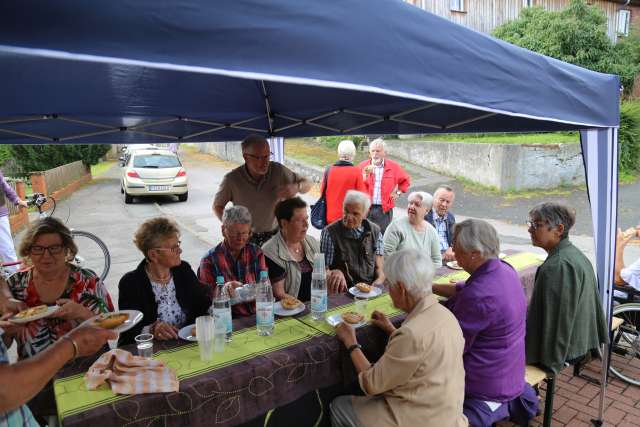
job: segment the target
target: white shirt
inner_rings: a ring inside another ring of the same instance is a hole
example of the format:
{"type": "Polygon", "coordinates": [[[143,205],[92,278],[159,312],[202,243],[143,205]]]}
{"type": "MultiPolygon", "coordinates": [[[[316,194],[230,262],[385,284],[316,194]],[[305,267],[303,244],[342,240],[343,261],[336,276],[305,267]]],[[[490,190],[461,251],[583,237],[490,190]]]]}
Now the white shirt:
{"type": "Polygon", "coordinates": [[[384,171],[384,158],[379,166],[374,165],[372,161],[371,165],[375,167],[373,168],[374,178],[374,187],[372,200],[372,204],[377,205],[381,205],[382,203],[381,187],[381,183],[384,171]]]}
{"type": "Polygon", "coordinates": [[[635,289],[640,291],[640,258],[632,264],[622,269],[620,273],[621,278],[629,285],[635,289]]]}

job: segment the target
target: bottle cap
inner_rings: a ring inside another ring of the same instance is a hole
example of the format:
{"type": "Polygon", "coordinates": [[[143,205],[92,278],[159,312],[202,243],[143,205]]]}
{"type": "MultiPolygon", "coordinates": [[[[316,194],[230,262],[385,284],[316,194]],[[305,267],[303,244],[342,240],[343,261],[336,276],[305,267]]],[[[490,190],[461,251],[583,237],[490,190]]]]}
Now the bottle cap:
{"type": "Polygon", "coordinates": [[[262,270],[261,272],[260,270],[260,276],[259,274],[260,280],[262,280],[268,278],[268,272],[266,270],[262,270]]]}
{"type": "Polygon", "coordinates": [[[216,284],[219,285],[224,285],[224,277],[222,276],[217,276],[216,279],[216,284]]]}

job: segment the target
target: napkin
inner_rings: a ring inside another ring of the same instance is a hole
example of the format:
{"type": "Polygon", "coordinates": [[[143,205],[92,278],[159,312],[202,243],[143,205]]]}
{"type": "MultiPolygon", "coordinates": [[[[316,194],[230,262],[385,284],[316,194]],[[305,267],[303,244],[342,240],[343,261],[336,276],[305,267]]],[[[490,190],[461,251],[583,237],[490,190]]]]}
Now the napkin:
{"type": "Polygon", "coordinates": [[[93,390],[108,381],[112,391],[116,394],[140,394],[162,392],[178,392],[179,384],[174,370],[167,367],[162,361],[133,355],[129,352],[121,349],[113,349],[101,355],[89,369],[84,378],[88,390],[93,390]]]}

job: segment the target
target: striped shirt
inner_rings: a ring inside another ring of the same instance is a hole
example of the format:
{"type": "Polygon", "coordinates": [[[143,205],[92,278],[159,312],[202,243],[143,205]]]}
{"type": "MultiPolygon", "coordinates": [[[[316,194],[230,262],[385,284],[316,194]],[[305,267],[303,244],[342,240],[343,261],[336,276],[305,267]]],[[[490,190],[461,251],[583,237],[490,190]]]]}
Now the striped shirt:
{"type": "MultiPolygon", "coordinates": [[[[0,427],[37,427],[38,425],[29,409],[26,405],[22,405],[14,410],[6,412],[0,412],[0,427]]],[[[0,327],[0,364],[9,364],[8,351],[2,339],[4,332],[0,327]]]]}
{"type": "Polygon", "coordinates": [[[375,166],[372,162],[374,177],[374,186],[372,200],[372,204],[377,205],[382,205],[382,200],[381,187],[382,179],[384,172],[384,158],[379,166],[375,166]]]}
{"type": "Polygon", "coordinates": [[[435,210],[433,210],[433,217],[436,230],[438,234],[439,240],[439,245],[441,253],[446,251],[449,247],[448,240],[448,229],[447,225],[446,216],[441,217],[437,214],[435,210]]]}

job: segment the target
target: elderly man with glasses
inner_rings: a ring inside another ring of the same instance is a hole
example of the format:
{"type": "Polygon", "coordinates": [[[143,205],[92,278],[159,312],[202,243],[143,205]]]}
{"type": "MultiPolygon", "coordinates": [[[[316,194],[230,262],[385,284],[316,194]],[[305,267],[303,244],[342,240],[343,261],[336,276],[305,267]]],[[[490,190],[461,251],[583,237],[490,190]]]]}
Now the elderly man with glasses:
{"type": "MultiPolygon", "coordinates": [[[[211,287],[210,295],[215,294],[216,278],[222,276],[232,299],[235,295],[234,289],[241,287],[245,284],[254,284],[258,282],[260,271],[267,271],[266,259],[260,247],[250,242],[252,221],[252,215],[245,206],[235,206],[225,209],[222,218],[222,232],[224,240],[212,249],[202,258],[198,272],[198,276],[201,282],[211,287]]],[[[255,303],[242,302],[232,306],[232,313],[234,317],[252,315],[255,311],[255,303]]]]}
{"type": "Polygon", "coordinates": [[[527,223],[533,245],[544,249],[549,255],[537,271],[532,298],[528,309],[526,335],[526,360],[528,364],[536,364],[556,374],[564,368],[565,362],[571,364],[580,363],[588,353],[596,353],[600,345],[608,341],[608,334],[603,310],[598,292],[598,286],[592,265],[585,255],[571,243],[568,237],[569,231],[575,223],[575,211],[559,203],[543,203],[531,209],[527,223]]]}
{"type": "Polygon", "coordinates": [[[279,163],[270,161],[270,148],[266,139],[259,135],[249,135],[242,143],[242,152],[245,163],[229,172],[224,177],[215,196],[212,208],[218,219],[222,220],[224,209],[228,202],[246,207],[253,217],[253,234],[250,240],[259,247],[276,233],[277,224],[274,213],[275,206],[279,201],[293,197],[298,193],[306,193],[311,189],[311,183],[307,179],[293,172],[285,166],[279,163]]]}
{"type": "Polygon", "coordinates": [[[325,262],[330,271],[327,277],[327,285],[330,293],[346,291],[347,287],[362,282],[369,284],[382,284],[384,280],[382,266],[384,250],[382,233],[377,225],[366,218],[370,207],[370,200],[367,194],[354,190],[349,190],[346,194],[343,204],[343,218],[329,225],[323,229],[321,236],[320,249],[325,255],[325,262]]]}

